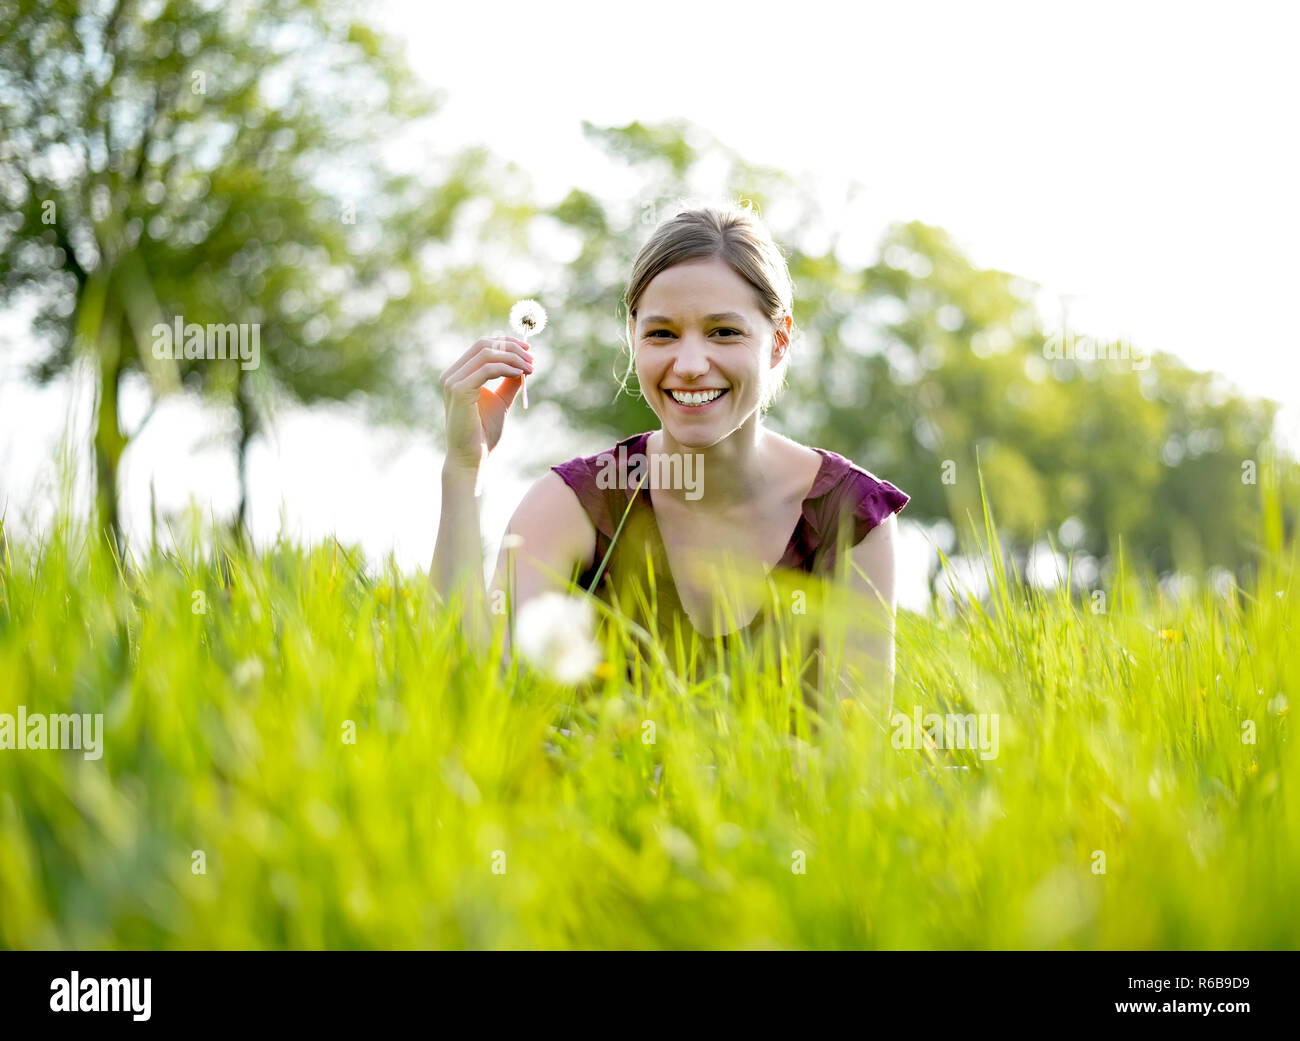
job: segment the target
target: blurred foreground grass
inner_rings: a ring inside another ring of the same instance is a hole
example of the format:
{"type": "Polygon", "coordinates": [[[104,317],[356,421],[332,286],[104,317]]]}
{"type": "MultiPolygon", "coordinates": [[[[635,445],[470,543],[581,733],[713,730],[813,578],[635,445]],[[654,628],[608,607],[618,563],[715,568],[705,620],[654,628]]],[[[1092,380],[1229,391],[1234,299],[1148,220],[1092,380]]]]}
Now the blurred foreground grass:
{"type": "Polygon", "coordinates": [[[993,600],[930,618],[901,613],[895,710],[997,714],[998,751],[894,749],[890,727],[859,710],[808,743],[781,726],[796,694],[752,668],[675,693],[659,673],[631,691],[619,667],[576,689],[486,664],[465,653],[452,612],[427,591],[423,575],[366,577],[338,547],[156,552],[127,569],[61,524],[38,544],[0,541],[0,713],[104,713],[103,758],[88,761],[80,751],[0,750],[0,945],[9,948],[1040,948],[1293,948],[1300,945],[1298,768],[1286,700],[1300,688],[1294,548],[1272,544],[1255,589],[1163,599],[1150,577],[1120,572],[1107,587],[1104,613],[1057,593],[1019,593],[1005,582],[991,528],[993,600]]]}

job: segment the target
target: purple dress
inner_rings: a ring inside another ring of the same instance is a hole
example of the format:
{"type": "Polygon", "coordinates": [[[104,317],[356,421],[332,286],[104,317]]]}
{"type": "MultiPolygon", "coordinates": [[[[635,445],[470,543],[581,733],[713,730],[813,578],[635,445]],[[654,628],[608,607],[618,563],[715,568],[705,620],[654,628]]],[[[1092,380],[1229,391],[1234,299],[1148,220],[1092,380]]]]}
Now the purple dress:
{"type": "MultiPolygon", "coordinates": [[[[715,639],[729,647],[733,638],[758,639],[780,601],[761,607],[752,621],[741,629],[711,638],[698,633],[681,605],[655,519],[649,478],[637,492],[641,470],[628,479],[629,460],[645,454],[650,431],[617,442],[614,447],[592,456],[574,458],[552,468],[574,492],[596,530],[596,548],[592,564],[575,576],[577,583],[605,603],[613,604],[657,636],[662,645],[682,647],[682,641],[711,643],[715,639]],[[600,568],[624,514],[623,530],[602,572],[600,568]],[[618,474],[615,481],[597,479],[602,472],[618,474]]],[[[905,506],[910,497],[888,481],[881,480],[839,454],[818,448],[823,460],[782,557],[769,577],[796,572],[825,575],[833,568],[838,550],[837,534],[848,547],[857,545],[870,530],[905,506]]]]}

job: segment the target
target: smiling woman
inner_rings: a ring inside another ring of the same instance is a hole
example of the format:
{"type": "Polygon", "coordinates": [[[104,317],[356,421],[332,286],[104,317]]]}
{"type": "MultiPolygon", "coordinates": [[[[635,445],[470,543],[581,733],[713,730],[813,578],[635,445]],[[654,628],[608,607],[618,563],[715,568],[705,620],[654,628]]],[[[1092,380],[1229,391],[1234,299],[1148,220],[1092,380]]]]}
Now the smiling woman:
{"type": "MultiPolygon", "coordinates": [[[[867,605],[843,634],[842,696],[858,697],[887,712],[893,699],[894,515],[908,503],[909,495],[833,451],[805,446],[765,428],[761,420],[784,386],[793,334],[792,285],[785,258],[758,217],[748,207],[725,205],[682,210],[658,225],[637,258],[625,291],[629,365],[662,428],[629,436],[604,452],[558,463],[529,490],[508,525],[513,560],[504,545],[492,585],[494,601],[509,593],[516,609],[546,591],[564,591],[575,574],[586,589],[667,642],[687,637],[749,640],[771,620],[772,578],[837,575],[867,605]],[[651,472],[695,474],[694,482],[638,479],[625,464],[629,457],[649,459],[651,472]],[[664,460],[688,466],[655,467],[664,460]]],[[[482,603],[478,520],[472,492],[482,456],[500,437],[504,416],[533,360],[523,340],[480,340],[445,373],[449,439],[442,513],[432,575],[444,595],[463,587],[482,603]],[[507,377],[495,392],[483,385],[496,376],[507,377]]],[[[489,614],[471,606],[470,630],[486,643],[489,614]]]]}
{"type": "MultiPolygon", "coordinates": [[[[576,568],[578,584],[620,610],[672,648],[684,639],[687,661],[696,658],[697,644],[719,637],[724,653],[738,640],[753,648],[781,623],[789,636],[812,590],[803,576],[830,576],[845,545],[852,547],[846,569],[861,592],[879,593],[888,605],[889,615],[859,615],[855,631],[845,634],[850,657],[856,651],[868,657],[856,663],[865,682],[844,692],[888,709],[892,684],[893,541],[891,517],[909,501],[905,493],[833,452],[816,448],[819,461],[810,486],[804,481],[801,499],[775,499],[782,509],[769,509],[765,498],[714,514],[681,508],[671,490],[655,492],[649,480],[639,480],[617,462],[622,459],[667,458],[646,448],[654,433],[637,434],[596,455],[572,459],[551,468],[576,497],[594,531],[591,555],[576,568]],[[611,467],[617,467],[618,480],[601,479],[611,467]],[[771,550],[778,533],[785,535],[778,550],[771,550]]],[[[809,705],[820,680],[823,657],[821,634],[811,633],[799,660],[814,656],[818,667],[806,677],[805,700],[809,705]]]]}

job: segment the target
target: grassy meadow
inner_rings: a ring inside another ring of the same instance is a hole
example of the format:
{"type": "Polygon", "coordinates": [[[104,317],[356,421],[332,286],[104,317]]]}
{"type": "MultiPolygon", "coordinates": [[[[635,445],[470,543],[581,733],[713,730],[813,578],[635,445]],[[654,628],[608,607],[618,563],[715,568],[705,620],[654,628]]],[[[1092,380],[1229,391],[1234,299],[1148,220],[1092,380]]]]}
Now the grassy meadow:
{"type": "MultiPolygon", "coordinates": [[[[382,948],[1122,948],[1293,948],[1300,945],[1300,787],[1288,702],[1300,689],[1300,601],[1293,545],[1282,545],[1274,503],[1253,588],[1162,597],[1154,577],[1124,563],[1104,582],[1105,603],[1020,586],[1005,570],[988,515],[984,525],[993,596],[928,616],[900,613],[895,710],[997,716],[997,755],[969,748],[896,748],[890,725],[849,704],[821,735],[785,726],[796,699],[776,668],[736,661],[721,675],[688,686],[665,669],[639,672],[634,690],[619,667],[567,687],[522,664],[508,670],[466,653],[453,605],[438,603],[423,574],[365,574],[356,548],[281,544],[257,554],[190,536],[123,562],[63,521],[38,540],[0,539],[0,713],[103,713],[102,758],[74,750],[0,749],[0,948],[382,948]]],[[[626,633],[610,625],[605,653],[620,662],[626,633]]]]}

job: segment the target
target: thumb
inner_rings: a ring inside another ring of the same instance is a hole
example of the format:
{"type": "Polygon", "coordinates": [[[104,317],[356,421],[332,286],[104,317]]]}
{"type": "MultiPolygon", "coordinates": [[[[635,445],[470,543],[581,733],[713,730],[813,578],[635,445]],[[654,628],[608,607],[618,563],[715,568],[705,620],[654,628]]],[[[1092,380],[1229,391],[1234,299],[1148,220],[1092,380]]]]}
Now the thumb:
{"type": "Polygon", "coordinates": [[[505,376],[498,387],[490,392],[496,395],[508,410],[522,387],[524,376],[505,376]]]}

